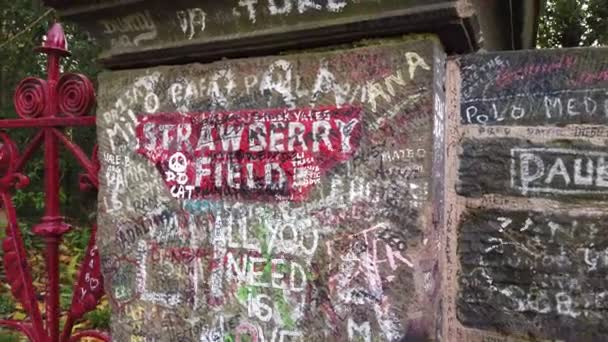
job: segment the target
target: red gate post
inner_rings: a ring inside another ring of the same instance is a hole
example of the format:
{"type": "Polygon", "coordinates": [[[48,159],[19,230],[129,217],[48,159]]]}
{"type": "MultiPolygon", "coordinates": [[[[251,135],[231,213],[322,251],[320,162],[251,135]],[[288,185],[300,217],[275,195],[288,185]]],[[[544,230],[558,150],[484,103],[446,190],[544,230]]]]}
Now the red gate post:
{"type": "MultiPolygon", "coordinates": [[[[44,176],[45,198],[45,212],[41,223],[32,228],[34,233],[43,237],[46,245],[45,249],[48,278],[48,287],[46,301],[47,329],[51,341],[58,341],[59,333],[59,260],[58,249],[61,238],[70,228],[60,215],[59,204],[59,176],[58,153],[58,143],[54,135],[49,129],[45,129],[44,152],[44,158],[45,172],[44,176]]],[[[54,25],[47,35],[47,39],[39,50],[48,55],[47,66],[47,96],[48,104],[44,110],[43,117],[51,118],[57,116],[57,83],[59,76],[59,68],[60,58],[68,53],[65,38],[59,25],[54,25]]],[[[16,109],[20,111],[19,102],[15,102],[16,109]]]]}
{"type": "Polygon", "coordinates": [[[71,306],[62,332],[60,332],[59,279],[59,246],[63,235],[71,229],[61,215],[59,195],[60,188],[59,149],[61,144],[71,152],[85,171],[81,178],[81,188],[98,187],[97,174],[99,167],[95,148],[91,159],[62,133],[64,127],[95,126],[95,116],[85,116],[93,106],[95,96],[92,83],[83,75],[71,73],[60,75],[60,59],[69,54],[64,33],[60,24],[55,23],[48,32],[46,39],[37,51],[47,54],[47,80],[31,77],[26,78],[19,83],[14,96],[15,110],[21,118],[0,120],[0,129],[23,128],[41,128],[25,149],[23,155],[19,155],[15,144],[5,132],[0,133],[2,144],[0,148],[0,170],[4,172],[0,181],[0,192],[2,203],[7,212],[8,222],[6,238],[3,242],[4,258],[7,280],[14,296],[23,306],[30,319],[24,321],[0,320],[0,325],[20,331],[32,341],[74,341],[86,336],[93,336],[109,342],[109,337],[103,333],[95,331],[85,331],[72,335],[73,324],[87,312],[94,309],[103,294],[103,281],[101,277],[99,257],[95,243],[95,226],[92,231],[91,236],[78,278],[75,284],[71,306]],[[40,223],[33,227],[33,232],[44,239],[47,282],[45,320],[39,310],[23,243],[18,227],[17,218],[10,193],[13,188],[26,186],[29,181],[21,172],[29,158],[44,143],[44,169],[45,211],[40,223]]]}

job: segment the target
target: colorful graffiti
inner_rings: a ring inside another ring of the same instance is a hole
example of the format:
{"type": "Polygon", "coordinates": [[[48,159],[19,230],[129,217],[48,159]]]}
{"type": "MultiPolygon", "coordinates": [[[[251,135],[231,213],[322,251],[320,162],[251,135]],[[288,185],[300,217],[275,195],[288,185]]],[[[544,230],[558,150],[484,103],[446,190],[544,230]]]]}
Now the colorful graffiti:
{"type": "Polygon", "coordinates": [[[245,199],[303,200],[315,184],[319,184],[322,176],[337,163],[348,160],[357,150],[361,135],[360,108],[343,106],[337,107],[306,109],[284,109],[205,113],[163,113],[140,117],[137,129],[139,152],[155,163],[163,175],[173,197],[184,199],[211,198],[220,198],[233,195],[245,199]]]}

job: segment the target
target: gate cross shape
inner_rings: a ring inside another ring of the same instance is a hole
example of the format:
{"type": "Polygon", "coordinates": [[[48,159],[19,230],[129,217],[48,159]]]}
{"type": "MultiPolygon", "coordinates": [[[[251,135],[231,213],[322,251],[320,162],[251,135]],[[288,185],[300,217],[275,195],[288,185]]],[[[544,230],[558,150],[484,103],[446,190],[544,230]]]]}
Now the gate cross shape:
{"type": "Polygon", "coordinates": [[[110,342],[109,336],[102,332],[91,330],[72,333],[74,324],[87,312],[95,308],[103,294],[103,281],[100,269],[100,260],[95,241],[96,225],[92,227],[91,236],[73,290],[72,302],[61,332],[60,331],[59,280],[59,246],[63,235],[71,229],[60,213],[60,188],[59,151],[61,145],[74,156],[85,172],[79,176],[81,190],[98,188],[98,177],[99,165],[96,146],[90,158],[64,134],[63,129],[68,127],[95,126],[95,116],[87,115],[94,105],[95,95],[93,84],[86,76],[74,73],[60,74],[60,60],[69,54],[65,35],[60,24],[55,22],[49,30],[41,47],[35,50],[47,55],[47,80],[28,76],[20,82],[14,94],[14,107],[20,118],[0,120],[0,129],[38,128],[38,131],[20,155],[15,143],[4,130],[0,132],[0,202],[7,214],[6,238],[2,242],[4,264],[7,281],[16,300],[20,302],[28,316],[29,320],[0,320],[0,326],[16,330],[27,336],[31,341],[42,342],[76,341],[83,337],[93,337],[110,342]],[[33,227],[33,233],[41,237],[45,244],[45,260],[48,279],[45,300],[45,312],[44,319],[39,308],[25,249],[11,195],[13,188],[23,188],[29,184],[29,179],[21,173],[27,162],[42,145],[44,150],[44,214],[39,223],[33,227]]]}

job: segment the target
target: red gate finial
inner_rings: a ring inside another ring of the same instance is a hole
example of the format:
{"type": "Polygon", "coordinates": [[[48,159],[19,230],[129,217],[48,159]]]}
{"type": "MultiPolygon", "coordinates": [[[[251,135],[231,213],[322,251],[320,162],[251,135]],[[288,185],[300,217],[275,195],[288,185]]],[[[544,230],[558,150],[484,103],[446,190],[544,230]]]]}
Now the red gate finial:
{"type": "Polygon", "coordinates": [[[21,331],[32,341],[69,342],[88,335],[110,340],[105,334],[93,331],[85,331],[72,335],[72,328],[75,322],[87,312],[94,309],[103,294],[103,281],[101,277],[99,257],[95,243],[95,228],[93,228],[90,241],[74,289],[72,302],[63,330],[60,334],[59,277],[59,245],[63,236],[70,228],[61,215],[59,195],[60,186],[59,149],[62,145],[71,152],[86,172],[80,177],[96,189],[98,185],[97,173],[99,168],[95,152],[90,158],[62,132],[65,127],[95,126],[95,116],[87,116],[94,103],[95,93],[91,82],[84,74],[66,73],[60,76],[60,59],[69,54],[63,28],[58,22],[51,26],[41,47],[34,50],[47,54],[47,80],[33,77],[26,78],[18,84],[14,97],[15,110],[21,119],[0,120],[0,128],[39,128],[38,132],[20,156],[14,143],[5,132],[0,133],[3,143],[0,147],[0,154],[4,176],[0,176],[0,198],[8,217],[7,233],[3,244],[7,280],[15,297],[23,306],[29,317],[28,321],[0,320],[0,325],[21,331]],[[44,239],[45,245],[45,259],[48,278],[45,300],[46,306],[44,321],[39,310],[25,251],[10,193],[14,187],[27,185],[29,179],[21,173],[26,161],[44,143],[44,161],[45,211],[40,223],[33,227],[33,232],[44,239]]]}
{"type": "Polygon", "coordinates": [[[35,51],[41,52],[49,54],[54,53],[58,54],[61,56],[67,56],[71,54],[68,50],[67,42],[62,26],[58,23],[54,23],[51,27],[47,33],[46,38],[42,43],[42,46],[35,49],[35,51]]]}

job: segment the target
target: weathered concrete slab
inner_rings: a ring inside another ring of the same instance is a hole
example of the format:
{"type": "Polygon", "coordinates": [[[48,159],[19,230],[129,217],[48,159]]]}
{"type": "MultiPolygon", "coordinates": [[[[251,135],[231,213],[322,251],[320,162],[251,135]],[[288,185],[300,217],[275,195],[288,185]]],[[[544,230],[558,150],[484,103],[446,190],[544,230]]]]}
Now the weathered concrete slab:
{"type": "Polygon", "coordinates": [[[460,227],[458,247],[462,274],[459,278],[458,318],[466,325],[481,328],[488,328],[518,334],[526,333],[532,335],[571,341],[600,341],[608,339],[608,326],[605,312],[608,307],[608,284],[606,278],[608,271],[608,243],[606,217],[601,215],[585,215],[551,214],[546,212],[495,210],[471,210],[464,215],[460,227]]]}
{"type": "Polygon", "coordinates": [[[102,164],[99,203],[99,243],[107,289],[112,305],[112,331],[115,341],[244,340],[247,336],[258,341],[428,340],[435,338],[439,287],[438,228],[442,199],[438,187],[431,186],[431,176],[441,170],[442,156],[432,152],[443,148],[443,53],[436,39],[418,38],[405,41],[384,42],[355,49],[157,68],[104,73],[100,77],[98,136],[102,164]]]}
{"type": "Polygon", "coordinates": [[[49,1],[51,5],[61,8],[60,15],[67,20],[74,21],[91,32],[103,49],[100,59],[103,64],[112,68],[215,60],[225,57],[261,55],[289,49],[347,43],[361,39],[416,32],[423,33],[437,33],[449,51],[458,52],[472,51],[478,48],[478,27],[472,6],[468,1],[458,0],[259,0],[201,1],[186,0],[160,1],[132,1],[99,1],[92,4],[84,4],[49,1]]]}

